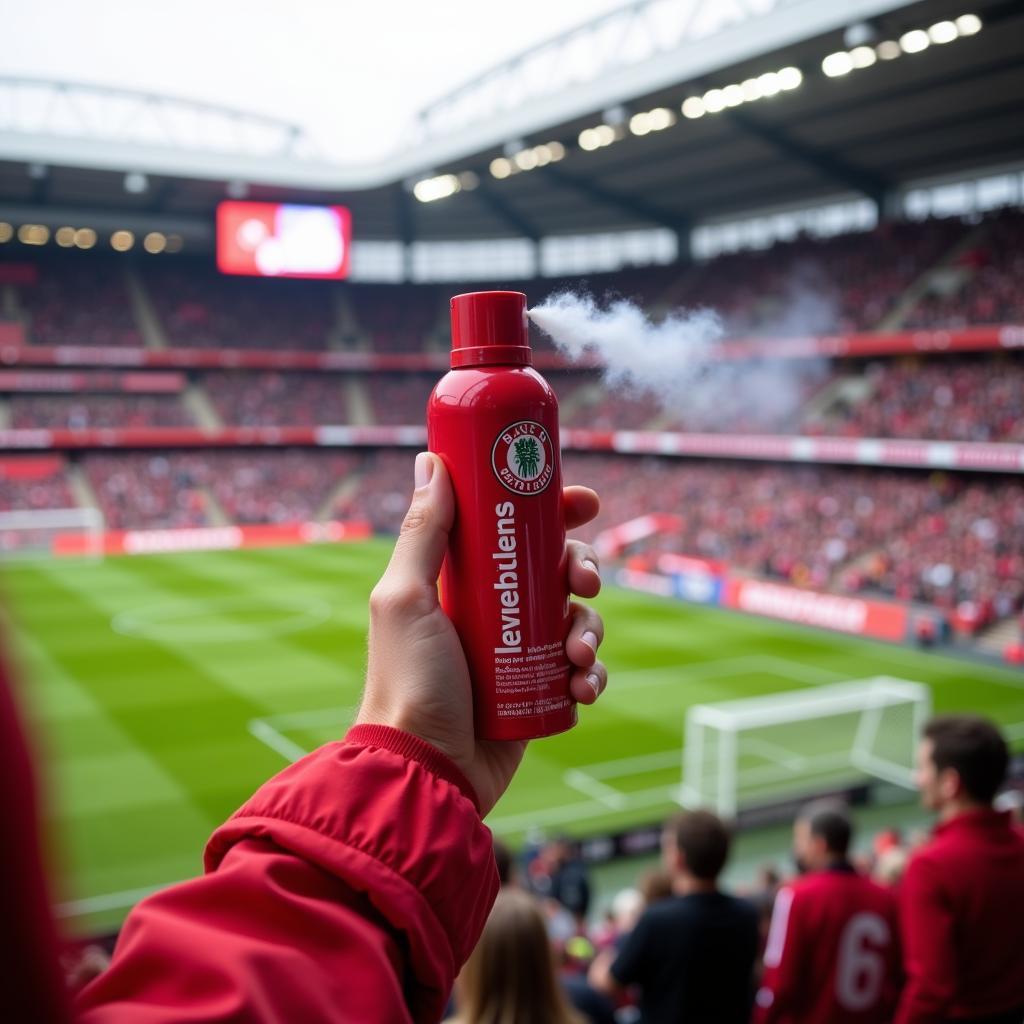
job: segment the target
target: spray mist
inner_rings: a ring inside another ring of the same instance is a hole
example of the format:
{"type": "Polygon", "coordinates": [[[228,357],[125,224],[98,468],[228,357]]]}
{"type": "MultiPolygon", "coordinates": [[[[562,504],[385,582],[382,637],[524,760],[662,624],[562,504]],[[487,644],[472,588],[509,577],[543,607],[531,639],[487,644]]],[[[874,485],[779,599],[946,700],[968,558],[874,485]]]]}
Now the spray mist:
{"type": "Polygon", "coordinates": [[[577,723],[576,705],[569,693],[571,669],[564,647],[570,624],[567,566],[556,395],[532,365],[524,293],[496,291],[461,294],[451,300],[452,349],[451,370],[434,388],[427,406],[428,448],[443,458],[455,489],[456,513],[441,578],[441,603],[460,635],[473,682],[475,728],[478,739],[532,739],[564,731],[577,723]]]}

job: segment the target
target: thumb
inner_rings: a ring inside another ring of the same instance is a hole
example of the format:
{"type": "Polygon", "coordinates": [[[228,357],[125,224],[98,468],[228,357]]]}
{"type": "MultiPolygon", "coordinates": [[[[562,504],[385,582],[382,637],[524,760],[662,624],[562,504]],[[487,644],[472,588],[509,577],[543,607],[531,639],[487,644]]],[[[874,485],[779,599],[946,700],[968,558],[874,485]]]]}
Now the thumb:
{"type": "Polygon", "coordinates": [[[454,518],[455,504],[449,476],[443,461],[436,453],[422,452],[415,457],[415,488],[411,504],[402,524],[399,536],[386,573],[394,584],[403,585],[425,584],[433,588],[439,576],[454,518]]]}

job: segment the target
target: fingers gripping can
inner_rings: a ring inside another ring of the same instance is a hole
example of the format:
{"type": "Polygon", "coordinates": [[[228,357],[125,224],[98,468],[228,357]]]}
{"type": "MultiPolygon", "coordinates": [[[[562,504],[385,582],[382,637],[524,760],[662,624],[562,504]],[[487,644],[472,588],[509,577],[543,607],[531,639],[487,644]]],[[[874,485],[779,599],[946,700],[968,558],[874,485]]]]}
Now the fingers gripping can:
{"type": "Polygon", "coordinates": [[[495,291],[458,295],[451,299],[452,369],[434,388],[427,407],[428,448],[444,460],[453,484],[457,511],[441,577],[441,603],[461,638],[472,677],[476,736],[485,739],[526,739],[551,735],[573,727],[578,717],[569,689],[572,670],[564,649],[570,618],[556,395],[532,365],[524,293],[495,291]]]}

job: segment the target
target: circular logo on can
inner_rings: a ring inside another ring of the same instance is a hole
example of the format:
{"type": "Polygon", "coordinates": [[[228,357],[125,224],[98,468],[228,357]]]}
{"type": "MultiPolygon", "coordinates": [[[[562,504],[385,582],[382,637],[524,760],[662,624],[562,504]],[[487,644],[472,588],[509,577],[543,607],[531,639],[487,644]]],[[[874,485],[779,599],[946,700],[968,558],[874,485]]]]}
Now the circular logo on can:
{"type": "Polygon", "coordinates": [[[509,490],[519,494],[531,495],[541,493],[551,481],[554,470],[554,454],[551,437],[546,429],[539,423],[529,420],[522,420],[509,425],[499,433],[492,449],[492,468],[499,481],[509,490]]]}

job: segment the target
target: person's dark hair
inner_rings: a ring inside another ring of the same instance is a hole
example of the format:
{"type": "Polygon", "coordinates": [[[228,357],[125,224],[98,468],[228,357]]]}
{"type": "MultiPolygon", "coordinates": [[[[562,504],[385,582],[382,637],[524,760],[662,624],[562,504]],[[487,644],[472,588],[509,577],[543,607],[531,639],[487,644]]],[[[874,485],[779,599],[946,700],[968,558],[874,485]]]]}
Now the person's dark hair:
{"type": "Polygon", "coordinates": [[[847,809],[843,804],[833,801],[820,801],[807,806],[800,812],[800,818],[807,822],[812,836],[820,837],[825,840],[827,850],[836,856],[845,857],[849,849],[853,831],[851,819],[847,809]]]}
{"type": "Polygon", "coordinates": [[[728,829],[716,815],[706,810],[680,813],[668,825],[679,850],[683,853],[688,871],[697,878],[706,881],[712,881],[717,878],[727,860],[731,838],[728,829]]]}
{"type": "Polygon", "coordinates": [[[932,742],[931,756],[938,772],[951,767],[956,770],[968,795],[974,800],[986,804],[992,801],[1006,777],[1009,761],[1007,744],[995,724],[983,717],[970,715],[943,715],[934,717],[926,723],[923,733],[924,738],[932,742]]]}
{"type": "Polygon", "coordinates": [[[501,840],[494,836],[493,841],[493,848],[500,886],[506,886],[512,881],[513,859],[511,849],[501,840]]]}

